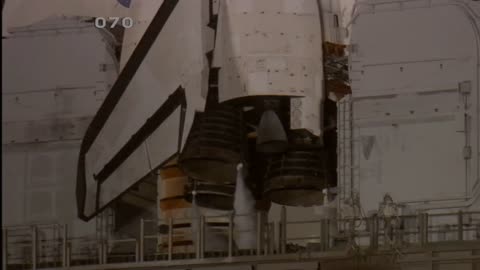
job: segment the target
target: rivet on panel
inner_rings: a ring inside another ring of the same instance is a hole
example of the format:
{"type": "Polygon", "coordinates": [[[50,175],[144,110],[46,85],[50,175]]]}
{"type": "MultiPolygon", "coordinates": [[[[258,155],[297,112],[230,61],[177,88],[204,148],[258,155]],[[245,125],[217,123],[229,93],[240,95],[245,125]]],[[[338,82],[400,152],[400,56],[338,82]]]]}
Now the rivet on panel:
{"type": "Polygon", "coordinates": [[[403,72],[403,67],[400,67],[400,71],[403,72]]]}
{"type": "Polygon", "coordinates": [[[282,33],[281,31],[280,35],[284,35],[283,31],[282,33]]]}
{"type": "Polygon", "coordinates": [[[410,114],[414,114],[415,111],[414,110],[410,110],[410,114]]]}
{"type": "Polygon", "coordinates": [[[290,73],[290,76],[293,77],[294,75],[294,73],[290,73]]]}
{"type": "Polygon", "coordinates": [[[386,113],[385,115],[390,116],[390,113],[386,113]]]}
{"type": "Polygon", "coordinates": [[[434,111],[437,112],[440,110],[437,108],[435,108],[434,111]]]}
{"type": "Polygon", "coordinates": [[[440,64],[440,69],[443,69],[443,64],[440,64]]]}

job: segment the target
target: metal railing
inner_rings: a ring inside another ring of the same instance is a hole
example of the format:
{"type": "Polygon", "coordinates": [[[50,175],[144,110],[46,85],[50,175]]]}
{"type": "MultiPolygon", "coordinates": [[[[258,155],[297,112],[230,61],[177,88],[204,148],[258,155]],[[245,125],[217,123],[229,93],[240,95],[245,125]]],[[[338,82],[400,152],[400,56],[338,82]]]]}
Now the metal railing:
{"type": "Polygon", "coordinates": [[[250,215],[241,215],[203,216],[196,218],[185,218],[161,220],[148,220],[142,219],[140,223],[139,250],[139,261],[151,260],[153,258],[162,258],[166,260],[171,260],[179,258],[196,259],[201,259],[211,257],[230,257],[242,254],[261,254],[263,250],[263,246],[266,241],[264,238],[265,231],[264,227],[265,219],[261,212],[250,215]],[[246,250],[239,250],[235,245],[235,235],[239,233],[244,233],[246,232],[255,233],[256,243],[256,247],[246,250]],[[242,231],[236,228],[234,219],[239,217],[249,217],[255,220],[255,226],[252,230],[242,231]],[[176,237],[182,237],[185,239],[189,239],[190,243],[182,246],[185,251],[177,251],[174,246],[176,237]],[[167,233],[161,237],[161,234],[153,230],[147,231],[147,223],[152,223],[166,228],[167,233]],[[146,248],[148,241],[157,240],[157,249],[153,251],[148,252],[146,248]],[[206,242],[219,241],[223,243],[223,248],[215,247],[209,249],[206,242]],[[184,225],[182,232],[178,233],[177,225],[184,225]],[[163,252],[158,246],[166,246],[163,252]],[[217,219],[223,219],[220,223],[217,219]]]}
{"type": "Polygon", "coordinates": [[[319,234],[312,236],[289,237],[283,236],[279,237],[284,250],[287,242],[300,242],[307,248],[308,244],[317,242],[320,244],[317,249],[321,251],[327,250],[342,241],[350,245],[367,247],[375,249],[382,248],[397,248],[411,246],[419,246],[423,247],[433,243],[459,241],[480,241],[480,211],[473,212],[460,212],[431,214],[425,213],[420,213],[416,215],[407,215],[388,218],[382,218],[375,216],[364,218],[337,219],[333,220],[329,219],[282,222],[287,225],[284,235],[291,231],[287,226],[314,224],[319,228],[319,234]],[[344,230],[334,232],[330,232],[333,223],[346,225],[344,230]]]}
{"type": "Polygon", "coordinates": [[[436,214],[421,213],[416,215],[402,216],[386,219],[375,216],[367,218],[304,220],[291,221],[287,219],[287,211],[283,207],[279,221],[269,221],[264,213],[256,213],[252,215],[244,215],[255,221],[249,230],[240,230],[235,224],[235,218],[242,217],[230,215],[213,217],[209,216],[202,216],[196,219],[140,220],[140,233],[138,238],[107,239],[70,238],[67,225],[36,225],[28,227],[3,227],[3,241],[2,245],[3,269],[33,269],[116,263],[129,263],[151,261],[173,261],[185,259],[224,258],[242,256],[282,255],[306,251],[324,252],[342,245],[346,247],[362,247],[372,249],[401,248],[413,245],[423,247],[436,242],[461,241],[480,241],[480,212],[463,212],[436,214]],[[255,236],[255,245],[247,249],[237,248],[236,241],[239,234],[248,232],[255,236]],[[215,237],[224,241],[220,249],[208,247],[215,237]],[[45,239],[45,230],[54,228],[51,239],[45,239]],[[309,234],[316,228],[317,233],[309,234]],[[305,225],[310,229],[301,229],[305,225]],[[346,226],[335,226],[340,223],[346,226]],[[161,233],[158,228],[164,228],[161,233]]]}

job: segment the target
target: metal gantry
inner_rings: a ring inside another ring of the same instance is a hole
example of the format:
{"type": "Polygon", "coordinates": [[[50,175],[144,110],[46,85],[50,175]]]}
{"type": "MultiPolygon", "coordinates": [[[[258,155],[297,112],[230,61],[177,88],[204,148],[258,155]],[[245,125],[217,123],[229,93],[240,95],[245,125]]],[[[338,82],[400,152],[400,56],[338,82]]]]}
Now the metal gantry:
{"type": "Polygon", "coordinates": [[[296,254],[303,254],[306,260],[348,257],[351,253],[351,246],[382,252],[406,249],[414,247],[422,250],[436,243],[454,243],[462,250],[462,244],[477,243],[480,248],[480,212],[462,212],[439,214],[421,214],[409,216],[398,216],[392,231],[388,230],[382,219],[376,216],[365,218],[330,220],[326,219],[294,221],[288,220],[286,209],[283,208],[279,222],[268,222],[263,213],[256,213],[256,247],[251,250],[240,250],[235,247],[235,227],[233,214],[224,217],[228,220],[228,225],[223,232],[228,241],[224,251],[212,251],[206,249],[206,229],[210,216],[200,216],[198,231],[193,229],[189,238],[193,240],[190,251],[180,251],[175,248],[176,222],[180,222],[173,218],[161,221],[141,219],[140,224],[140,236],[136,239],[95,239],[93,246],[89,241],[83,243],[97,251],[90,253],[82,253],[82,242],[70,237],[67,225],[33,225],[28,227],[3,227],[2,260],[4,269],[68,268],[78,266],[83,269],[89,265],[123,265],[140,266],[145,264],[178,265],[185,263],[191,265],[210,263],[214,264],[225,260],[242,262],[283,261],[296,254]],[[164,224],[168,226],[166,252],[158,249],[159,241],[158,232],[148,232],[146,223],[164,224]],[[298,230],[292,235],[291,227],[318,224],[319,235],[298,235],[298,230]],[[331,232],[331,222],[347,222],[354,225],[351,231],[331,232]],[[116,254],[111,248],[120,244],[130,245],[128,255],[116,254]],[[46,239],[44,231],[49,228],[61,229],[61,233],[53,234],[53,239],[46,239]],[[446,226],[436,221],[445,218],[456,221],[446,226]],[[116,256],[130,259],[119,262],[116,256]],[[341,249],[342,243],[348,243],[341,249]],[[30,254],[24,252],[26,247],[30,254]],[[21,235],[20,241],[15,240],[21,235]],[[49,251],[59,250],[59,253],[49,251]]]}

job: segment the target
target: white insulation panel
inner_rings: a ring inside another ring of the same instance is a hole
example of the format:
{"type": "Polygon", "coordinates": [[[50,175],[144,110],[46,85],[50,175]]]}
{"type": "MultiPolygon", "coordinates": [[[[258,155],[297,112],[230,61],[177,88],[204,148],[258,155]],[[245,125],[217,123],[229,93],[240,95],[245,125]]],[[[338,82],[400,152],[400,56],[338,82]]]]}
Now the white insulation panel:
{"type": "Polygon", "coordinates": [[[220,102],[250,96],[285,96],[304,97],[300,107],[293,122],[297,123],[293,128],[304,128],[319,136],[320,131],[321,115],[320,109],[323,93],[322,31],[318,3],[314,0],[293,1],[289,0],[226,0],[220,2],[219,25],[214,60],[216,65],[221,67],[219,74],[219,94],[220,102]]]}

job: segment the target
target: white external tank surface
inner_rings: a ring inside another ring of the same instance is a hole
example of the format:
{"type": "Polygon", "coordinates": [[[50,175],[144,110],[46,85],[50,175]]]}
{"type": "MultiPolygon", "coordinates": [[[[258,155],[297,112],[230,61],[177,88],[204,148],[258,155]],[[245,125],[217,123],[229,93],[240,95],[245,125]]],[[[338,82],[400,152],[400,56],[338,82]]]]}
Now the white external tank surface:
{"type": "Polygon", "coordinates": [[[338,149],[340,201],[345,203],[357,193],[360,197],[360,204],[365,213],[377,210],[380,202],[387,192],[394,201],[415,210],[480,208],[473,201],[480,196],[479,157],[479,75],[480,3],[475,1],[447,0],[419,1],[357,1],[351,32],[350,59],[350,74],[352,94],[340,101],[338,113],[338,149]]]}

